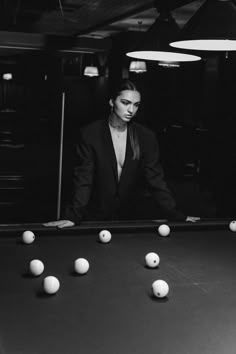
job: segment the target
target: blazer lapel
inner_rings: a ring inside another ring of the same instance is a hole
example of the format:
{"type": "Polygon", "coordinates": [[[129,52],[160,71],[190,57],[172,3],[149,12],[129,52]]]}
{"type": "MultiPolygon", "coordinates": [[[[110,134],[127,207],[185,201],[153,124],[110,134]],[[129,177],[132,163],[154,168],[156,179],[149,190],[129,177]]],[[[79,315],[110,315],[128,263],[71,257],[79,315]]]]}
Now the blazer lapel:
{"type": "Polygon", "coordinates": [[[117,164],[115,152],[114,148],[110,131],[107,121],[105,120],[103,123],[103,137],[105,149],[104,150],[107,157],[111,162],[111,166],[114,174],[115,179],[118,185],[118,177],[117,164]]]}
{"type": "Polygon", "coordinates": [[[126,148],[125,159],[122,172],[121,175],[119,183],[119,188],[121,188],[123,184],[124,184],[127,177],[127,175],[131,166],[132,156],[133,154],[130,142],[129,134],[129,130],[128,129],[127,135],[126,148]]]}

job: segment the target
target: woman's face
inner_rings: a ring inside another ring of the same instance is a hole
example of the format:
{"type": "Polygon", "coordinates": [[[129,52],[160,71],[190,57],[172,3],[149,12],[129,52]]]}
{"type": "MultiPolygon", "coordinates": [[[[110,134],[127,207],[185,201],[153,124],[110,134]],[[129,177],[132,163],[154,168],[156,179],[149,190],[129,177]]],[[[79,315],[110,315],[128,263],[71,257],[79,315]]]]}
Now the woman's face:
{"type": "Polygon", "coordinates": [[[116,99],[112,99],[110,100],[110,104],[112,108],[112,113],[117,117],[123,121],[127,123],[130,122],[137,112],[138,109],[141,101],[141,97],[139,91],[124,90],[120,92],[119,96],[116,97],[116,99]]]}

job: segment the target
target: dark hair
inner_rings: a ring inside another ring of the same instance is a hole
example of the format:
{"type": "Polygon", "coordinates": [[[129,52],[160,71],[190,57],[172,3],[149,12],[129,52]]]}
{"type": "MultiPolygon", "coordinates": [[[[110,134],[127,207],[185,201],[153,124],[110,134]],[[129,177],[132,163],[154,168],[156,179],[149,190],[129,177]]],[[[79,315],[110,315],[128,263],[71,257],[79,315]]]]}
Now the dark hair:
{"type": "Polygon", "coordinates": [[[123,79],[125,80],[120,81],[117,85],[112,88],[111,93],[111,97],[112,99],[116,99],[120,94],[121,92],[125,90],[136,91],[140,93],[140,91],[136,85],[131,81],[127,79],[123,79]]]}
{"type": "MultiPolygon", "coordinates": [[[[139,141],[135,125],[131,122],[129,124],[129,129],[128,129],[131,146],[133,153],[133,160],[139,160],[140,158],[140,148],[139,141]]],[[[140,93],[140,91],[135,84],[131,81],[127,79],[123,79],[115,88],[114,87],[111,93],[111,99],[115,100],[120,94],[121,92],[125,90],[136,91],[140,93]]]]}

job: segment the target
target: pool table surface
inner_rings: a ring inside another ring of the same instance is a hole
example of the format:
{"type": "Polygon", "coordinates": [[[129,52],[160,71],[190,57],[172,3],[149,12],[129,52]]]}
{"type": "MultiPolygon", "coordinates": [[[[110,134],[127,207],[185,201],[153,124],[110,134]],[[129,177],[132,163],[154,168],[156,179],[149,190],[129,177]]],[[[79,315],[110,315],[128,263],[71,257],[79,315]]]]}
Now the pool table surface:
{"type": "Polygon", "coordinates": [[[172,233],[167,237],[158,236],[157,229],[161,221],[140,221],[108,223],[84,223],[79,226],[65,229],[47,228],[37,224],[0,225],[0,354],[146,354],[236,354],[236,233],[228,229],[229,220],[221,221],[203,221],[196,223],[169,223],[172,233]],[[60,290],[54,295],[47,295],[43,292],[42,285],[43,278],[49,275],[55,275],[60,280],[60,290]],[[158,279],[164,279],[169,285],[170,290],[167,297],[162,299],[155,298],[152,293],[151,284],[158,279]],[[88,273],[84,275],[75,274],[73,268],[74,259],[85,257],[91,263],[88,273]],[[34,278],[29,272],[29,262],[33,259],[41,259],[45,266],[44,274],[34,278]],[[161,261],[157,268],[151,269],[145,266],[144,257],[149,252],[157,252],[161,261]],[[31,245],[22,244],[21,235],[24,230],[33,230],[37,238],[31,245]],[[98,241],[98,232],[103,229],[112,231],[112,241],[105,245],[98,241]]]}

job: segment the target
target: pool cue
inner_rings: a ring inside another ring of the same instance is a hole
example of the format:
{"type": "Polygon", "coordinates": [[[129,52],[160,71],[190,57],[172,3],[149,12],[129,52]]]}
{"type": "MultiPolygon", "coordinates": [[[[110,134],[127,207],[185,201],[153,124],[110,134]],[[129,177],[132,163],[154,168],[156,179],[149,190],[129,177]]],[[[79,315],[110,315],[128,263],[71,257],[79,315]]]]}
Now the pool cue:
{"type": "Polygon", "coordinates": [[[62,169],[63,151],[63,147],[64,129],[64,119],[65,101],[65,92],[63,92],[62,95],[62,100],[61,119],[61,123],[60,140],[60,144],[59,163],[59,167],[58,186],[58,191],[57,210],[57,220],[61,219],[60,218],[61,210],[61,194],[62,176],[62,169]]]}

